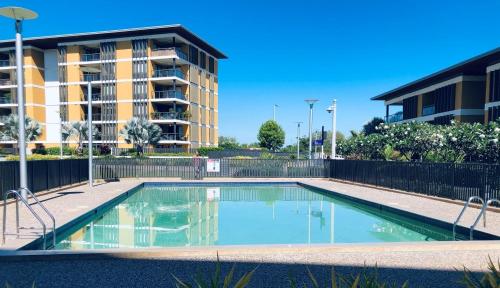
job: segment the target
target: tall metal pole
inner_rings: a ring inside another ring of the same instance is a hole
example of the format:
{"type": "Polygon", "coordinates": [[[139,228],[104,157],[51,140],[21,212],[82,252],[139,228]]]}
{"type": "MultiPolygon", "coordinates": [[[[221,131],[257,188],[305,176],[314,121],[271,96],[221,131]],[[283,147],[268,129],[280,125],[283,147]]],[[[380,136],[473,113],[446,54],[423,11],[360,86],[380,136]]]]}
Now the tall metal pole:
{"type": "Polygon", "coordinates": [[[332,105],[332,136],[331,151],[332,159],[335,159],[336,157],[336,99],[334,99],[332,105]]]}
{"type": "Polygon", "coordinates": [[[313,107],[314,103],[310,103],[309,122],[309,159],[312,159],[312,131],[313,113],[313,107]]]}
{"type": "Polygon", "coordinates": [[[93,188],[93,173],[92,169],[93,155],[93,144],[92,117],[92,82],[88,81],[87,91],[88,111],[88,151],[89,155],[88,162],[89,168],[88,172],[89,176],[89,186],[93,188]]]}
{"type": "Polygon", "coordinates": [[[297,124],[297,159],[300,159],[300,124],[303,122],[296,122],[297,124]]]}
{"type": "MultiPolygon", "coordinates": [[[[25,109],[23,64],[23,59],[22,28],[22,20],[16,20],[16,40],[15,45],[16,53],[16,68],[17,88],[18,110],[18,133],[19,135],[18,140],[20,164],[20,188],[24,188],[28,188],[27,179],[26,145],[25,126],[25,109]]],[[[23,189],[21,195],[25,200],[27,196],[27,192],[23,189]]]]}
{"type": "Polygon", "coordinates": [[[276,105],[278,104],[274,104],[273,107],[273,121],[276,121],[276,108],[280,106],[276,105]]]}
{"type": "Polygon", "coordinates": [[[62,120],[61,113],[59,110],[59,132],[60,148],[60,159],[64,158],[63,157],[63,145],[62,124],[62,120]]]}

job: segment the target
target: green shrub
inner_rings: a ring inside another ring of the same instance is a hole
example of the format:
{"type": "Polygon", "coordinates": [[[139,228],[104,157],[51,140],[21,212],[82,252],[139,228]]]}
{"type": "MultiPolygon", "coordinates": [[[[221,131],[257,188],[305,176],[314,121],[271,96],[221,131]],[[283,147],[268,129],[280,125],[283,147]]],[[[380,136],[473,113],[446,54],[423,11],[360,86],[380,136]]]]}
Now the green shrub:
{"type": "MultiPolygon", "coordinates": [[[[50,148],[46,148],[47,155],[60,155],[60,147],[48,147],[50,148]]],[[[76,149],[72,147],[64,146],[63,147],[63,155],[67,155],[67,156],[76,154],[76,149]]]]}
{"type": "MultiPolygon", "coordinates": [[[[28,155],[27,158],[28,161],[35,160],[56,160],[60,159],[59,156],[51,155],[44,155],[38,154],[34,154],[32,155],[28,155]]],[[[19,156],[17,155],[10,155],[6,157],[7,162],[8,161],[19,161],[19,156]]]]}
{"type": "Polygon", "coordinates": [[[208,156],[208,153],[214,151],[220,151],[225,150],[221,147],[201,147],[197,149],[200,156],[208,156]]]}
{"type": "Polygon", "coordinates": [[[488,268],[490,270],[482,275],[484,276],[480,280],[474,276],[470,270],[464,267],[464,276],[461,282],[465,287],[470,288],[496,288],[500,287],[500,260],[498,260],[496,267],[491,258],[489,258],[488,268]]]}

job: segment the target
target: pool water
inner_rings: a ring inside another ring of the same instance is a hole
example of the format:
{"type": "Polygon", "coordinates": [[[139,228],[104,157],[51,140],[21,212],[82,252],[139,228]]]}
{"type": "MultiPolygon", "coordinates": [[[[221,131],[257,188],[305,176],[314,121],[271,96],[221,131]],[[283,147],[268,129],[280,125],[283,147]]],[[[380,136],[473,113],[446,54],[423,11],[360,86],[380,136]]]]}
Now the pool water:
{"type": "Polygon", "coordinates": [[[245,185],[241,184],[176,186],[159,185],[145,185],[122,202],[81,226],[70,230],[57,244],[56,249],[138,248],[233,245],[360,243],[452,240],[452,232],[359,203],[323,194],[295,184],[245,185]]]}

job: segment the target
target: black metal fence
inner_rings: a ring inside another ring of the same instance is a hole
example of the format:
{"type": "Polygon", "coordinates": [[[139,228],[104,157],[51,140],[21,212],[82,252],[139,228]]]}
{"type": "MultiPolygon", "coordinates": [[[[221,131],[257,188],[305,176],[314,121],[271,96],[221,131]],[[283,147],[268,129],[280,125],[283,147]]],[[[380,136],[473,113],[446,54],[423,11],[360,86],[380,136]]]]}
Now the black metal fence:
{"type": "Polygon", "coordinates": [[[463,163],[462,164],[448,163],[403,162],[381,161],[346,160],[328,160],[330,164],[330,178],[367,184],[445,198],[462,200],[466,201],[469,197],[478,195],[483,198],[500,198],[500,165],[463,163]]]}
{"type": "MultiPolygon", "coordinates": [[[[81,182],[88,180],[88,159],[67,159],[63,160],[49,160],[27,161],[28,183],[28,187],[34,192],[46,190],[81,182]]],[[[19,161],[5,161],[0,163],[0,194],[3,200],[3,193],[9,190],[19,188],[19,161]]]]}
{"type": "Polygon", "coordinates": [[[328,177],[329,164],[323,160],[309,160],[263,159],[217,159],[220,164],[220,172],[211,172],[207,171],[207,158],[149,158],[144,159],[122,158],[95,159],[94,174],[96,179],[107,179],[137,177],[180,177],[186,179],[192,179],[210,177],[267,177],[271,178],[282,177],[296,178],[305,177],[328,177]]]}

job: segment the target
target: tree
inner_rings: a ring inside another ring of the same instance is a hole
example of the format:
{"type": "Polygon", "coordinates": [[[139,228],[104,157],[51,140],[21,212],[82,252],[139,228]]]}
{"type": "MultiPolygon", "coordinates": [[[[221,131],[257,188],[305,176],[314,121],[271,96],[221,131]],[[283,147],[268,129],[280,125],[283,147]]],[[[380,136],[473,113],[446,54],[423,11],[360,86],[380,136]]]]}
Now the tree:
{"type": "Polygon", "coordinates": [[[132,144],[136,147],[137,155],[141,154],[145,145],[154,145],[158,143],[161,139],[162,130],[159,126],[150,122],[144,118],[138,118],[134,117],[125,124],[124,128],[120,130],[120,134],[128,144],[132,144]]]}
{"type": "Polygon", "coordinates": [[[378,117],[374,117],[371,121],[367,122],[363,127],[363,131],[365,135],[368,135],[376,133],[380,133],[380,130],[377,130],[376,127],[383,123],[384,123],[384,121],[383,119],[378,117]]]}
{"type": "Polygon", "coordinates": [[[280,149],[284,145],[285,139],[285,133],[281,126],[277,122],[272,120],[269,120],[264,123],[260,127],[258,135],[258,139],[260,147],[266,148],[272,151],[276,151],[280,149]]]}
{"type": "MultiPolygon", "coordinates": [[[[77,150],[81,153],[83,150],[83,141],[88,140],[88,122],[84,121],[77,121],[73,122],[67,123],[62,126],[62,132],[61,130],[63,140],[74,139],[78,142],[78,146],[77,150]]],[[[93,124],[92,129],[93,138],[97,138],[100,134],[97,128],[93,124]]]]}
{"type": "Polygon", "coordinates": [[[236,149],[240,147],[239,143],[237,142],[236,138],[233,137],[219,136],[218,141],[218,146],[225,149],[236,149]]]}
{"type": "MultiPolygon", "coordinates": [[[[19,117],[15,114],[11,114],[5,118],[3,126],[0,126],[0,140],[9,141],[19,141],[19,117]]],[[[25,117],[25,138],[26,142],[34,141],[42,134],[41,125],[37,121],[29,117],[25,117]]]]}

